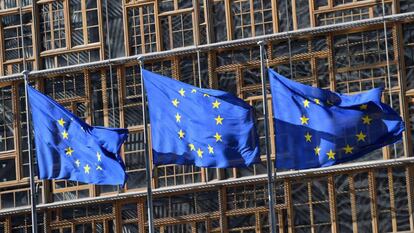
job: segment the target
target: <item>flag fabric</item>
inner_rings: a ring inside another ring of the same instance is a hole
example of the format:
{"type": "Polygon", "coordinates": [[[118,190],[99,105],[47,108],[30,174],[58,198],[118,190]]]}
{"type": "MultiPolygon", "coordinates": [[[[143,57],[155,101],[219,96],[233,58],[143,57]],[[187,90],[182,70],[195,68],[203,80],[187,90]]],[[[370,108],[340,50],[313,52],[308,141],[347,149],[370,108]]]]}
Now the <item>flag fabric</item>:
{"type": "Polygon", "coordinates": [[[31,87],[27,85],[28,91],[28,98],[31,110],[37,159],[40,179],[62,179],[82,182],[91,184],[122,185],[126,182],[125,166],[119,154],[120,147],[126,139],[128,135],[128,129],[121,129],[90,126],[50,98],[31,87]]]}
{"type": "Polygon", "coordinates": [[[226,92],[215,90],[198,88],[151,72],[146,70],[142,70],[145,87],[147,93],[151,130],[153,160],[155,165],[170,164],[195,165],[199,167],[214,167],[218,168],[239,167],[245,167],[260,161],[258,140],[254,122],[254,112],[251,106],[240,99],[226,92]]]}
{"type": "Polygon", "coordinates": [[[400,116],[389,106],[381,102],[382,89],[376,88],[363,93],[351,95],[345,95],[301,84],[288,79],[270,69],[268,71],[272,96],[274,119],[274,126],[276,134],[276,168],[301,169],[329,166],[356,159],[374,150],[401,140],[404,129],[404,124],[400,116]]]}

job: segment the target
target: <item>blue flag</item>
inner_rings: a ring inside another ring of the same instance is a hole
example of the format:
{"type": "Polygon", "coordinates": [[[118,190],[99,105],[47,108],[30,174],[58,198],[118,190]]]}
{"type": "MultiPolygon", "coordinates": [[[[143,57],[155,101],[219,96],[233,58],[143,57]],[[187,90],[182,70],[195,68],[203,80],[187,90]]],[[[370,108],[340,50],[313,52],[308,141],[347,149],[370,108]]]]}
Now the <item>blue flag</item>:
{"type": "Polygon", "coordinates": [[[201,167],[214,167],[218,168],[239,167],[244,167],[260,161],[258,140],[254,122],[254,115],[252,107],[240,99],[226,92],[215,90],[198,88],[148,71],[143,69],[143,75],[145,87],[147,93],[151,128],[153,159],[155,165],[168,164],[182,164],[195,165],[201,167]]]}
{"type": "Polygon", "coordinates": [[[28,90],[28,98],[31,108],[37,159],[40,179],[63,179],[92,184],[123,185],[126,180],[125,166],[118,152],[122,144],[126,139],[128,135],[128,129],[119,129],[100,127],[91,127],[55,101],[29,86],[27,86],[28,90]]]}
{"type": "Polygon", "coordinates": [[[319,167],[324,167],[356,159],[374,150],[395,142],[401,139],[404,128],[404,123],[398,114],[389,106],[381,103],[381,89],[374,89],[360,94],[350,95],[344,95],[294,82],[269,69],[269,76],[271,87],[276,137],[276,168],[301,169],[319,167]]]}

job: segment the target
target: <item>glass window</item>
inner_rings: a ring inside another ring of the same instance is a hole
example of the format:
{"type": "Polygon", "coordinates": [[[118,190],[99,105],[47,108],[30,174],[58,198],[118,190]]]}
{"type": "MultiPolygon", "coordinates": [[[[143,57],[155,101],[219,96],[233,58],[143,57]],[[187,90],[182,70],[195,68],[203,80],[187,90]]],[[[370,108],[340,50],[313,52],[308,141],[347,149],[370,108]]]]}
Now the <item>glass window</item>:
{"type": "Polygon", "coordinates": [[[232,1],[231,4],[233,16],[234,32],[234,39],[238,39],[269,34],[273,33],[272,8],[272,1],[258,0],[239,0],[235,1],[232,1]],[[253,7],[253,12],[250,11],[253,7]]]}
{"type": "Polygon", "coordinates": [[[128,18],[128,33],[130,48],[130,55],[134,55],[143,53],[156,52],[156,40],[155,23],[154,4],[148,4],[138,7],[133,7],[127,8],[128,18]]]}
{"type": "Polygon", "coordinates": [[[23,42],[22,40],[22,30],[21,26],[20,15],[10,15],[0,16],[1,23],[1,27],[3,31],[3,46],[4,50],[3,52],[4,56],[3,59],[4,63],[3,67],[5,75],[9,75],[15,73],[19,73],[23,71],[23,58],[25,58],[28,66],[27,69],[31,70],[33,65],[33,53],[32,26],[32,13],[22,13],[23,37],[23,42]],[[23,44],[24,42],[24,50],[23,48],[23,44]]]}
{"type": "Polygon", "coordinates": [[[14,113],[15,109],[14,109],[12,101],[13,101],[12,86],[0,88],[0,151],[7,151],[14,150],[15,147],[14,142],[14,113]]]}
{"type": "Polygon", "coordinates": [[[142,188],[146,187],[146,170],[145,161],[144,148],[143,131],[137,132],[130,132],[127,140],[124,145],[125,145],[125,162],[128,178],[127,185],[127,189],[142,188]]]}
{"type": "Polygon", "coordinates": [[[125,94],[123,110],[124,110],[124,118],[125,126],[128,127],[135,126],[143,124],[142,107],[141,84],[140,71],[137,65],[130,67],[126,67],[125,70],[125,94]]]}
{"type": "Polygon", "coordinates": [[[32,4],[32,0],[5,0],[0,2],[0,10],[14,8],[21,6],[26,6],[32,4]]]}
{"type": "Polygon", "coordinates": [[[185,13],[166,16],[161,17],[160,20],[163,41],[162,45],[164,50],[169,50],[175,48],[189,46],[194,44],[193,23],[193,12],[188,12],[190,13],[185,13]]]}
{"type": "Polygon", "coordinates": [[[3,160],[0,160],[0,182],[3,182],[16,180],[16,167],[15,160],[13,159],[7,159],[3,160]]]}
{"type": "Polygon", "coordinates": [[[212,22],[214,33],[214,41],[217,42],[223,41],[227,40],[226,19],[225,5],[224,0],[218,0],[220,1],[215,1],[213,2],[212,13],[212,22]]]}
{"type": "Polygon", "coordinates": [[[57,0],[50,3],[39,5],[40,29],[41,49],[42,51],[54,49],[62,48],[66,47],[66,34],[64,12],[64,0],[57,0]]]}

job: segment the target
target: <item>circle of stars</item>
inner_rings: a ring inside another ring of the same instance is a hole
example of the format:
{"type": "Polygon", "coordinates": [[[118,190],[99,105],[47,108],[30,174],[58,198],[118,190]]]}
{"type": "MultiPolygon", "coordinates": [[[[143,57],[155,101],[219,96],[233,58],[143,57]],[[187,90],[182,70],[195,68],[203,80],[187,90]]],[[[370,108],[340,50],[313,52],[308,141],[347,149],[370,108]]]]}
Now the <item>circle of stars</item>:
{"type": "MultiPolygon", "coordinates": [[[[62,140],[67,141],[69,141],[69,133],[66,127],[67,122],[62,118],[61,118],[57,120],[58,126],[59,124],[58,128],[63,128],[63,130],[60,134],[62,138],[62,140]]],[[[81,160],[76,158],[74,162],[75,168],[79,168],[82,167],[85,174],[90,174],[91,170],[91,166],[87,163],[84,163],[86,164],[82,166],[82,164],[81,160]]],[[[75,154],[75,149],[70,146],[66,146],[64,149],[64,154],[65,154],[67,158],[71,158],[75,159],[74,152],[75,154]]],[[[102,156],[98,151],[96,154],[97,159],[98,163],[102,161],[102,156]]],[[[98,170],[102,171],[103,169],[100,165],[96,164],[96,170],[98,170]]],[[[73,117],[69,120],[73,121],[73,117]]]]}
{"type": "MultiPolygon", "coordinates": [[[[178,98],[173,98],[171,101],[172,105],[179,110],[180,102],[179,98],[187,98],[186,93],[187,91],[183,88],[181,88],[177,91],[179,95],[178,98]]],[[[202,147],[197,147],[192,143],[188,143],[188,150],[191,152],[195,152],[198,157],[202,158],[205,153],[202,147]]],[[[187,136],[185,132],[180,126],[177,134],[179,140],[185,140],[187,136]]],[[[214,118],[215,124],[218,126],[223,125],[224,118],[219,114],[214,118]]],[[[216,98],[211,104],[212,109],[219,110],[222,103],[216,98]]],[[[215,140],[216,144],[223,141],[222,136],[219,132],[215,131],[217,132],[212,136],[215,140]]],[[[184,117],[178,111],[175,116],[175,122],[180,125],[184,117]]],[[[214,149],[213,145],[208,144],[206,149],[206,153],[213,155],[214,153],[214,149]]],[[[193,88],[194,89],[188,90],[190,96],[198,93],[197,89],[193,88]]],[[[210,94],[202,93],[203,97],[208,98],[210,97],[210,94]]]]}
{"type": "MultiPolygon", "coordinates": [[[[311,103],[321,106],[332,106],[332,103],[328,101],[328,102],[324,103],[319,99],[307,100],[309,99],[304,99],[302,102],[303,109],[309,109],[313,107],[311,103]]],[[[356,143],[365,143],[367,138],[367,134],[363,130],[359,130],[355,135],[356,143]]],[[[340,149],[346,155],[350,155],[354,154],[355,147],[347,143],[346,146],[340,149]]],[[[308,126],[311,121],[310,117],[305,114],[302,114],[299,119],[300,125],[304,126],[308,126]]],[[[324,153],[326,154],[328,160],[335,160],[335,156],[339,153],[332,148],[325,148],[328,152],[324,153]]],[[[361,119],[363,125],[369,126],[373,120],[370,116],[365,114],[361,119]]],[[[306,143],[312,143],[312,135],[309,131],[304,134],[304,139],[306,143]]],[[[318,144],[313,150],[315,156],[320,156],[322,149],[318,144]]],[[[368,109],[368,104],[363,104],[359,106],[359,110],[363,111],[368,109]]]]}

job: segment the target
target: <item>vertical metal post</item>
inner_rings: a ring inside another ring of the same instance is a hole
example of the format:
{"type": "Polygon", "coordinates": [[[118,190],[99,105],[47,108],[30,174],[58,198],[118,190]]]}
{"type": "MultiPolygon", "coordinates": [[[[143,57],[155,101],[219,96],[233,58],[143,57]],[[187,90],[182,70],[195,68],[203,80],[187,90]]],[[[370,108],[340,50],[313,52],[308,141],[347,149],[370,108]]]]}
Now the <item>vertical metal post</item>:
{"type": "MultiPolygon", "coordinates": [[[[389,91],[389,96],[390,104],[391,108],[393,108],[393,104],[392,87],[391,81],[390,62],[389,56],[388,49],[389,51],[388,44],[388,39],[386,23],[385,18],[385,4],[384,0],[382,0],[382,13],[383,21],[384,35],[384,39],[386,54],[387,74],[387,79],[389,91]]],[[[397,158],[397,149],[396,144],[393,144],[394,154],[394,158],[397,158]]]]}
{"type": "MultiPolygon", "coordinates": [[[[109,69],[110,80],[111,90],[111,97],[112,117],[112,127],[116,127],[115,116],[114,89],[115,88],[113,84],[113,76],[112,65],[111,61],[112,57],[111,45],[109,35],[109,24],[108,5],[108,0],[105,0],[105,15],[106,15],[105,19],[106,27],[106,42],[108,47],[108,51],[109,69]]],[[[119,193],[119,189],[118,187],[118,191],[119,193]]]]}
{"type": "MultiPolygon", "coordinates": [[[[205,18],[206,22],[213,22],[211,18],[210,11],[211,6],[210,4],[210,0],[201,0],[205,3],[204,7],[205,11],[205,18]]],[[[212,34],[211,31],[211,27],[210,23],[207,23],[206,26],[206,39],[207,44],[210,44],[211,42],[211,38],[210,38],[212,34]]]]}
{"type": "MultiPolygon", "coordinates": [[[[202,87],[202,83],[201,72],[200,55],[200,50],[197,50],[197,63],[198,79],[198,85],[201,89],[202,87]]],[[[208,181],[208,169],[210,168],[202,168],[205,178],[205,183],[209,182],[208,181]]]]}
{"type": "Polygon", "coordinates": [[[199,87],[202,88],[202,84],[201,71],[200,56],[200,50],[197,50],[197,63],[198,73],[198,77],[199,87]]]}
{"type": "MultiPolygon", "coordinates": [[[[266,76],[265,67],[264,50],[265,42],[261,41],[257,43],[260,47],[260,53],[261,75],[263,102],[264,125],[265,131],[265,148],[267,164],[268,188],[269,209],[271,233],[276,233],[276,225],[275,210],[273,190],[273,185],[272,166],[270,154],[270,148],[268,124],[267,98],[266,91],[266,76]]],[[[275,174],[276,176],[276,171],[275,174]]]]}
{"type": "Polygon", "coordinates": [[[289,57],[290,71],[290,78],[293,79],[293,73],[292,56],[291,40],[290,31],[290,20],[289,11],[288,2],[291,0],[286,0],[286,5],[285,10],[286,14],[287,26],[288,44],[289,57]]]}
{"type": "Polygon", "coordinates": [[[23,75],[24,73],[24,72],[28,72],[27,69],[26,59],[25,56],[25,50],[24,33],[23,24],[22,7],[23,3],[22,0],[20,0],[19,3],[19,13],[20,25],[21,39],[21,43],[22,49],[21,53],[23,61],[23,75]]]}
{"type": "Polygon", "coordinates": [[[30,191],[31,209],[32,231],[32,233],[37,233],[37,223],[36,202],[36,195],[34,179],[33,157],[31,151],[31,134],[30,113],[30,109],[28,99],[28,91],[27,89],[28,85],[29,71],[25,70],[26,71],[23,71],[25,86],[25,90],[26,118],[26,122],[27,120],[26,126],[27,134],[28,140],[27,138],[28,150],[29,162],[30,184],[30,191]]]}
{"type": "Polygon", "coordinates": [[[143,66],[143,61],[141,57],[138,59],[140,70],[141,85],[142,105],[143,116],[144,136],[144,144],[145,156],[146,170],[147,192],[147,201],[148,221],[148,225],[149,233],[154,233],[153,212],[153,205],[152,194],[151,179],[150,162],[148,144],[147,120],[146,100],[146,96],[144,86],[144,81],[142,72],[143,66]]]}

